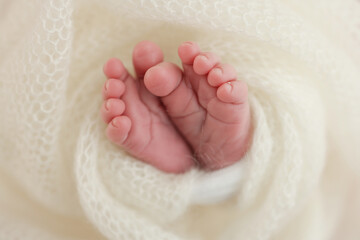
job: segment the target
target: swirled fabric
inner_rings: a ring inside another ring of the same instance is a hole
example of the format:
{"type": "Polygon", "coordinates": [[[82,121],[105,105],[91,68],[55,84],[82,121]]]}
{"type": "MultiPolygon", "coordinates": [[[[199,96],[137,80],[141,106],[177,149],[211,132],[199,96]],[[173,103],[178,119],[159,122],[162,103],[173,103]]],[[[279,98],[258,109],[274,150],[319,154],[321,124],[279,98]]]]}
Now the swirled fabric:
{"type": "Polygon", "coordinates": [[[360,201],[360,2],[355,0],[251,0],[102,0],[22,0],[14,1],[0,0],[0,239],[117,239],[121,240],[144,239],[154,240],[201,239],[247,240],[288,239],[310,240],[331,239],[359,239],[360,201]],[[182,41],[197,41],[202,49],[220,54],[224,62],[234,65],[241,80],[248,84],[252,118],[254,129],[251,146],[245,157],[233,166],[214,172],[206,172],[196,169],[177,175],[164,173],[134,158],[107,140],[104,133],[105,126],[98,115],[101,102],[100,92],[105,79],[102,73],[102,66],[109,57],[119,57],[131,71],[131,50],[141,40],[154,40],[164,51],[166,60],[179,63],[176,48],[182,41]]]}

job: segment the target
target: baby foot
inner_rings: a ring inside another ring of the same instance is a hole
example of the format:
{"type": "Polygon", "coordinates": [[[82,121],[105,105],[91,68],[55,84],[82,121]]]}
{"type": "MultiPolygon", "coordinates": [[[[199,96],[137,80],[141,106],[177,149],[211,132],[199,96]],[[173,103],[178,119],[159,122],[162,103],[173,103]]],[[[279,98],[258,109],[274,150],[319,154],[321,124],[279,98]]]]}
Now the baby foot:
{"type": "Polygon", "coordinates": [[[145,87],[143,81],[144,73],[151,67],[163,61],[163,54],[159,47],[153,43],[147,41],[143,41],[134,48],[133,55],[133,63],[137,77],[135,78],[129,74],[120,60],[114,58],[109,60],[104,67],[104,72],[108,79],[104,85],[103,92],[104,103],[101,110],[101,114],[104,120],[108,125],[106,131],[108,138],[116,144],[122,147],[132,155],[143,161],[152,165],[161,170],[171,173],[179,173],[184,172],[190,168],[193,164],[191,149],[177,131],[168,117],[158,97],[151,94],[145,87]]]}
{"type": "Polygon", "coordinates": [[[247,96],[247,85],[243,82],[236,80],[236,72],[232,66],[225,64],[221,64],[219,59],[215,54],[202,52],[196,43],[184,42],[178,49],[179,56],[182,61],[184,71],[175,65],[170,63],[162,62],[151,68],[145,74],[144,81],[146,88],[155,95],[160,97],[171,119],[193,148],[197,159],[202,167],[213,170],[227,166],[239,160],[246,152],[250,136],[250,111],[247,96]]]}

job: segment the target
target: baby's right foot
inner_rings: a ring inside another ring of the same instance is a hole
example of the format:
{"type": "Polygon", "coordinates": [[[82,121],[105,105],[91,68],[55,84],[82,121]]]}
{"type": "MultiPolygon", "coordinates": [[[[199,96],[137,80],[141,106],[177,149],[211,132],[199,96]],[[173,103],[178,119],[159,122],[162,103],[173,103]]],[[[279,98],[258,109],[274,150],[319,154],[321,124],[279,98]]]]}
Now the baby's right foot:
{"type": "Polygon", "coordinates": [[[197,44],[190,42],[186,42],[179,47],[178,52],[183,64],[184,72],[174,64],[163,62],[149,69],[145,74],[144,83],[148,90],[155,95],[160,97],[171,119],[193,148],[197,159],[202,167],[213,170],[221,168],[232,164],[239,160],[246,153],[250,137],[250,111],[247,96],[247,87],[244,82],[236,81],[236,72],[231,65],[220,64],[219,59],[215,54],[201,52],[197,44]]]}

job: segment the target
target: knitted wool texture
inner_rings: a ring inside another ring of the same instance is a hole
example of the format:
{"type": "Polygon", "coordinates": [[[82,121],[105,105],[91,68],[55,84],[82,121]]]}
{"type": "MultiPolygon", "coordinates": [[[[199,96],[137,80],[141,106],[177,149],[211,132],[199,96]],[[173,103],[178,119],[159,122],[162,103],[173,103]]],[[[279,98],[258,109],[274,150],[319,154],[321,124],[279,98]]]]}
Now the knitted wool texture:
{"type": "Polygon", "coordinates": [[[262,239],[357,239],[360,234],[356,226],[359,221],[360,124],[360,3],[355,0],[323,0],[315,1],[277,0],[216,0],[212,1],[174,0],[99,0],[83,1],[61,0],[7,1],[0,1],[0,116],[0,239],[172,239],[262,239]],[[182,41],[197,41],[203,50],[216,52],[227,63],[234,65],[241,80],[248,83],[254,133],[250,150],[229,175],[223,172],[205,173],[195,169],[180,175],[165,174],[131,157],[107,140],[104,133],[105,126],[98,115],[101,101],[100,91],[105,79],[102,73],[102,65],[109,57],[119,57],[131,71],[131,49],[141,40],[153,40],[163,49],[167,60],[180,63],[175,50],[182,41]],[[208,192],[204,190],[207,181],[213,181],[216,187],[208,192]],[[234,181],[237,173],[242,175],[241,181],[234,181]],[[211,201],[220,196],[223,201],[211,201]]]}

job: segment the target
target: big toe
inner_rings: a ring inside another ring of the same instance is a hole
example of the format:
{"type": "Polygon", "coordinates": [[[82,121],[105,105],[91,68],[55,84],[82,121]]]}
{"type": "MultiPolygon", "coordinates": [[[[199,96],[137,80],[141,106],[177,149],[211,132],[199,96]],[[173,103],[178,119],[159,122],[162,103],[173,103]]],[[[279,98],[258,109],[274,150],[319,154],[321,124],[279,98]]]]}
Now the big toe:
{"type": "Polygon", "coordinates": [[[143,77],[148,69],[163,61],[163,53],[159,46],[154,43],[150,41],[140,41],[134,48],[132,57],[133,59],[133,63],[137,76],[141,78],[143,77]]]}
{"type": "Polygon", "coordinates": [[[175,90],[180,83],[182,78],[182,72],[180,68],[174,64],[165,62],[163,62],[149,69],[145,74],[144,79],[144,83],[147,89],[153,94],[157,96],[162,97],[169,95],[173,91],[175,90]]]}

